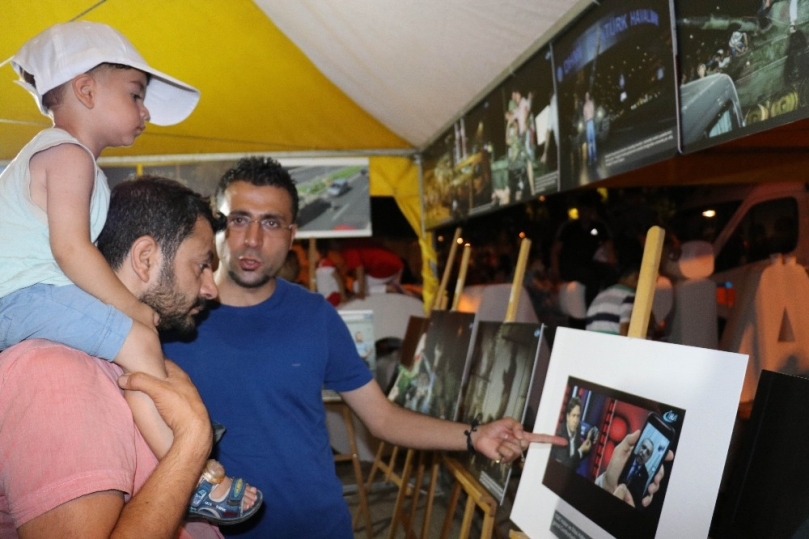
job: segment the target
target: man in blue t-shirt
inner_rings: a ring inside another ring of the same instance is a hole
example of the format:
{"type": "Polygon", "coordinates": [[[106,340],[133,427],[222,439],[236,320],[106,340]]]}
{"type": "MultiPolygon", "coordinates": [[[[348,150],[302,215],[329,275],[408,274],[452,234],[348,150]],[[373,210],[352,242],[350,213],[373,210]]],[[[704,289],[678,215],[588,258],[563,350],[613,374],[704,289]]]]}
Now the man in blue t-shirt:
{"type": "Polygon", "coordinates": [[[218,458],[230,473],[247,477],[265,493],[265,508],[247,524],[222,529],[225,534],[252,537],[352,539],[351,516],[342,495],[342,484],[335,474],[321,393],[323,387],[337,391],[373,434],[389,443],[418,449],[461,450],[472,448],[488,458],[509,463],[532,442],[550,442],[554,437],[523,432],[520,422],[507,418],[476,427],[420,415],[390,403],[359,356],[350,333],[333,307],[322,297],[276,277],[294,240],[298,207],[298,192],[288,173],[273,159],[245,158],[224,175],[216,191],[216,204],[227,220],[226,230],[216,237],[220,264],[215,276],[220,300],[199,323],[197,336],[192,342],[165,342],[165,354],[185,369],[197,386],[212,418],[227,425],[227,432],[218,445],[218,458]]]}

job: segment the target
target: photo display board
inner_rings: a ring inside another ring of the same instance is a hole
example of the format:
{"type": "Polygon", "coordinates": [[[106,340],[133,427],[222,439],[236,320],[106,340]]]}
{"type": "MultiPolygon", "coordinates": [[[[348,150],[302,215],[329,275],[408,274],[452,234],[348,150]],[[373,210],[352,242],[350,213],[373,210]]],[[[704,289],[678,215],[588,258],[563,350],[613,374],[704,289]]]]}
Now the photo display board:
{"type": "Polygon", "coordinates": [[[655,534],[669,481],[664,476],[659,489],[645,507],[644,502],[648,487],[665,461],[670,472],[674,472],[674,456],[677,452],[677,443],[686,411],[676,407],[642,398],[583,380],[569,377],[555,433],[571,441],[567,447],[553,447],[542,482],[546,487],[612,535],[618,537],[653,538],[655,534]],[[619,484],[624,484],[623,498],[611,494],[619,484]]]}
{"type": "Polygon", "coordinates": [[[426,344],[426,333],[429,322],[429,318],[410,316],[400,351],[400,359],[396,375],[387,395],[389,400],[401,406],[405,406],[408,398],[408,391],[416,378],[420,369],[421,360],[426,344]]]}
{"type": "Polygon", "coordinates": [[[554,433],[575,441],[572,455],[568,448],[532,443],[521,478],[511,518],[530,537],[588,538],[707,537],[735,419],[748,356],[711,350],[564,328],[558,329],[533,432],[554,433]],[[650,495],[649,486],[654,484],[657,490],[650,495]]]}
{"type": "Polygon", "coordinates": [[[367,158],[333,158],[317,160],[314,164],[312,159],[281,159],[281,164],[288,170],[298,189],[300,208],[297,221],[298,227],[296,234],[296,239],[335,237],[367,237],[372,235],[371,220],[371,209],[367,158]]]}
{"type": "Polygon", "coordinates": [[[348,328],[357,350],[358,355],[365,361],[372,373],[376,373],[376,361],[375,338],[373,328],[373,310],[343,310],[338,312],[348,328]]]}
{"type": "Polygon", "coordinates": [[[491,159],[494,152],[501,154],[504,150],[505,110],[501,91],[497,89],[458,120],[423,153],[423,189],[425,224],[429,228],[463,219],[472,214],[477,214],[494,209],[491,159]]]}
{"type": "Polygon", "coordinates": [[[553,59],[547,46],[536,53],[499,86],[458,120],[423,152],[423,183],[425,224],[427,228],[433,228],[558,191],[558,169],[559,135],[553,74],[553,59]]]}
{"type": "Polygon", "coordinates": [[[535,54],[500,85],[504,107],[504,130],[501,144],[493,145],[492,174],[494,186],[493,209],[522,202],[542,195],[558,192],[558,165],[559,137],[557,103],[553,77],[553,60],[550,49],[547,45],[535,54]]]}
{"type": "Polygon", "coordinates": [[[609,0],[587,11],[584,16],[553,41],[553,51],[558,101],[561,154],[560,170],[562,190],[569,190],[676,155],[678,145],[677,81],[673,45],[673,29],[670,0],[609,0]]]}
{"type": "MultiPolygon", "coordinates": [[[[368,157],[306,157],[302,158],[281,158],[277,160],[296,183],[299,196],[299,211],[297,219],[297,239],[333,237],[366,237],[372,235],[368,163],[368,157]]],[[[213,195],[222,176],[238,162],[234,159],[196,162],[181,162],[166,164],[144,165],[141,173],[161,176],[179,181],[204,196],[213,195]]],[[[137,174],[135,166],[104,166],[110,188],[137,174]]]]}
{"type": "Polygon", "coordinates": [[[431,355],[426,357],[423,363],[428,376],[428,386],[427,395],[419,411],[440,419],[456,420],[462,391],[464,377],[467,367],[474,326],[475,313],[468,313],[445,311],[433,311],[430,317],[426,341],[428,350],[432,350],[431,355]]]}
{"type": "Polygon", "coordinates": [[[677,0],[675,7],[681,77],[681,107],[683,148],[686,153],[756,132],[765,130],[809,116],[809,53],[806,33],[809,29],[809,3],[805,0],[718,0],[711,2],[700,0],[677,0]]]}
{"type": "Polygon", "coordinates": [[[456,419],[474,326],[474,314],[448,311],[433,311],[427,322],[426,331],[420,335],[414,360],[410,368],[400,366],[398,375],[391,394],[394,402],[406,408],[441,419],[454,420],[456,419]]]}
{"type": "MultiPolygon", "coordinates": [[[[544,326],[536,324],[491,322],[479,321],[477,327],[466,383],[459,421],[469,424],[475,418],[482,424],[503,417],[514,417],[524,422],[527,415],[534,415],[530,410],[536,410],[541,393],[532,390],[544,378],[549,360],[547,346],[542,347],[544,326]],[[542,349],[546,351],[546,357],[540,358],[542,349]]],[[[512,464],[502,463],[498,464],[482,455],[470,455],[466,454],[461,461],[468,471],[501,503],[512,471],[512,464]]]]}

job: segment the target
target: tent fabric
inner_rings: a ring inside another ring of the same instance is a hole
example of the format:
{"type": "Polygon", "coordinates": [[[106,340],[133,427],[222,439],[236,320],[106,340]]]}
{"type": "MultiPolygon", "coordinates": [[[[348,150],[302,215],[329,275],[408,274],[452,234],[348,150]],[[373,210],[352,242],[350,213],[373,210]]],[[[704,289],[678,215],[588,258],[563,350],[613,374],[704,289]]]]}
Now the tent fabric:
{"type": "Polygon", "coordinates": [[[370,196],[389,196],[395,198],[403,214],[415,231],[419,232],[422,228],[421,217],[421,201],[418,174],[418,166],[413,159],[402,157],[377,157],[369,159],[369,174],[373,179],[370,186],[370,196]]]}
{"type": "Polygon", "coordinates": [[[425,308],[432,304],[432,299],[438,287],[438,281],[436,275],[437,257],[433,244],[432,234],[425,232],[422,225],[422,206],[418,175],[418,165],[413,159],[402,157],[375,157],[370,159],[369,164],[370,192],[371,196],[390,196],[394,198],[400,210],[416,233],[418,237],[422,255],[422,268],[423,296],[425,308]]]}
{"type": "Polygon", "coordinates": [[[509,67],[516,68],[514,61],[574,6],[575,1],[477,0],[404,0],[400,1],[358,0],[327,2],[320,0],[255,0],[258,6],[325,75],[357,103],[394,132],[417,147],[423,146],[483,89],[509,67]]]}
{"type": "MultiPolygon", "coordinates": [[[[134,156],[232,153],[388,150],[392,152],[413,149],[411,145],[365,111],[336,86],[249,0],[206,0],[202,2],[151,0],[128,1],[43,0],[36,2],[9,2],[4,5],[4,19],[9,22],[0,34],[0,61],[9,60],[26,40],[51,25],[73,19],[92,7],[81,19],[107,23],[122,32],[154,67],[200,89],[202,97],[197,108],[186,121],[171,127],[150,126],[131,148],[107,149],[102,156],[134,156]]],[[[9,160],[36,132],[49,125],[49,120],[38,112],[30,95],[13,82],[17,77],[10,65],[4,65],[0,71],[0,160],[9,160]]]]}
{"type": "MultiPolygon", "coordinates": [[[[204,153],[235,153],[373,150],[394,153],[422,148],[497,76],[516,66],[513,62],[578,2],[569,0],[531,2],[524,0],[441,0],[339,0],[207,0],[203,2],[150,0],[41,0],[37,2],[5,2],[3,13],[7,23],[0,37],[0,62],[7,62],[26,40],[53,24],[78,18],[110,24],[123,33],[152,65],[202,90],[200,105],[187,121],[172,127],[150,126],[131,148],[109,149],[103,156],[190,155],[204,153]]],[[[34,134],[50,122],[35,109],[30,96],[11,81],[17,77],[6,64],[0,71],[0,161],[11,159],[34,134]]]]}

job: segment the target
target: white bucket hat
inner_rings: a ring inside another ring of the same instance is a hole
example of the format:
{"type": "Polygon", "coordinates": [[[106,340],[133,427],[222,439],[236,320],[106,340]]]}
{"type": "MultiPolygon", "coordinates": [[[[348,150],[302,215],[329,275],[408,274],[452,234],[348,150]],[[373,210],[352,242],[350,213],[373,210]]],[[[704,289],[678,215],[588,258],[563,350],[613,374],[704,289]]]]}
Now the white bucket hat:
{"type": "Polygon", "coordinates": [[[198,102],[200,94],[198,90],[149,66],[128,40],[116,30],[105,24],[82,21],[75,21],[52,26],[31,39],[22,47],[12,59],[12,65],[21,78],[23,70],[34,76],[35,86],[21,80],[15,81],[32,93],[42,113],[47,115],[47,110],[42,104],[42,97],[46,92],[103,63],[126,65],[151,75],[144,103],[150,113],[150,122],[159,125],[172,125],[180,122],[189,116],[198,102]]]}

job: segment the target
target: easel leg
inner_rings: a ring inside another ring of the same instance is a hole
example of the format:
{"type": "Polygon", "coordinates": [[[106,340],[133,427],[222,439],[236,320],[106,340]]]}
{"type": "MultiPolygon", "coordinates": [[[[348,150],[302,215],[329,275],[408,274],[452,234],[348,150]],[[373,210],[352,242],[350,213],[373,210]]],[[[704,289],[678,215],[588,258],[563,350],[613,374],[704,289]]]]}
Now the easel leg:
{"type": "Polygon", "coordinates": [[[452,498],[448,508],[441,539],[447,539],[458,497],[462,487],[467,496],[459,539],[468,539],[471,529],[471,524],[476,506],[481,509],[484,515],[482,529],[479,539],[491,539],[494,525],[497,503],[477,480],[455,460],[451,458],[445,458],[444,461],[447,468],[456,480],[456,485],[453,491],[452,498]]]}
{"type": "Polygon", "coordinates": [[[456,482],[453,488],[448,504],[440,539],[447,539],[453,520],[455,511],[460,494],[461,486],[459,482],[456,482]]]}
{"type": "Polygon", "coordinates": [[[368,539],[372,539],[373,532],[372,527],[372,522],[369,509],[365,485],[362,476],[362,472],[358,452],[353,424],[352,412],[348,406],[343,403],[342,408],[344,419],[348,433],[348,437],[352,454],[352,460],[355,477],[357,484],[357,490],[359,501],[359,509],[357,514],[362,513],[366,526],[366,532],[368,539]]]}
{"type": "Polygon", "coordinates": [[[394,508],[390,526],[389,539],[395,539],[396,532],[405,497],[407,496],[408,486],[412,465],[412,461],[415,451],[409,448],[406,455],[404,468],[402,472],[401,481],[394,508]]]}
{"type": "Polygon", "coordinates": [[[428,539],[429,528],[437,483],[439,468],[439,457],[434,451],[431,455],[431,464],[430,483],[422,528],[421,539],[428,539]]]}
{"type": "MultiPolygon", "coordinates": [[[[382,469],[382,457],[386,442],[380,441],[379,446],[365,485],[366,498],[373,484],[373,481],[378,470],[382,469]]],[[[359,519],[359,512],[354,514],[352,522],[352,529],[356,529],[359,519]]]]}
{"type": "Polygon", "coordinates": [[[397,456],[398,456],[399,446],[393,446],[392,452],[387,465],[385,469],[385,478],[386,482],[392,481],[396,482],[396,475],[394,472],[396,460],[397,456]]]}
{"type": "Polygon", "coordinates": [[[416,470],[416,474],[411,501],[409,516],[408,520],[404,524],[406,537],[410,537],[413,529],[416,516],[417,507],[424,475],[426,454],[423,450],[419,454],[418,463],[416,470]]]}
{"type": "Polygon", "coordinates": [[[466,503],[460,532],[459,537],[461,539],[468,539],[471,528],[472,519],[474,515],[475,505],[476,507],[475,501],[471,495],[468,495],[466,503]]]}

